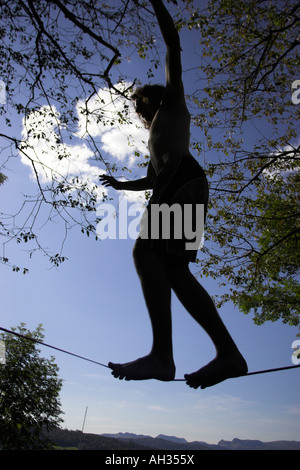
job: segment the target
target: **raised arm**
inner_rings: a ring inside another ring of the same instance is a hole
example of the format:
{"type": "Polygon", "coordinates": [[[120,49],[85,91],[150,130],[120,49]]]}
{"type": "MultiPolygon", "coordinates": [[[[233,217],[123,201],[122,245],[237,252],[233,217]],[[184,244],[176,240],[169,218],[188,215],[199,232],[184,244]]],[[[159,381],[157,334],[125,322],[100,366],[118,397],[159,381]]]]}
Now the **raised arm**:
{"type": "Polygon", "coordinates": [[[176,29],[172,18],[161,0],[150,0],[154,10],[163,38],[167,48],[166,61],[166,85],[173,91],[183,91],[182,78],[181,51],[179,35],[176,29]]]}

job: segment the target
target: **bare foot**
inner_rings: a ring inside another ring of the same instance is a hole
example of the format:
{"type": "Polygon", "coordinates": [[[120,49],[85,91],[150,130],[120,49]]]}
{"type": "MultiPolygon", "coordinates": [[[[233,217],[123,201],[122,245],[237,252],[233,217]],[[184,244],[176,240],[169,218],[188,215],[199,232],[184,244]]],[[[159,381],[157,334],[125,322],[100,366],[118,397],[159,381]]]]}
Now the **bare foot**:
{"type": "Polygon", "coordinates": [[[202,368],[195,372],[191,374],[185,374],[186,384],[195,389],[201,387],[201,389],[215,385],[227,379],[241,376],[246,374],[248,370],[246,362],[241,355],[236,355],[229,357],[217,357],[212,361],[202,368]]]}
{"type": "Polygon", "coordinates": [[[113,370],[112,375],[117,378],[121,379],[130,380],[140,380],[155,379],[163,381],[170,381],[174,379],[175,375],[175,366],[173,360],[167,361],[163,361],[155,356],[150,354],[149,355],[138,359],[134,361],[123,364],[108,363],[108,366],[113,370]]]}

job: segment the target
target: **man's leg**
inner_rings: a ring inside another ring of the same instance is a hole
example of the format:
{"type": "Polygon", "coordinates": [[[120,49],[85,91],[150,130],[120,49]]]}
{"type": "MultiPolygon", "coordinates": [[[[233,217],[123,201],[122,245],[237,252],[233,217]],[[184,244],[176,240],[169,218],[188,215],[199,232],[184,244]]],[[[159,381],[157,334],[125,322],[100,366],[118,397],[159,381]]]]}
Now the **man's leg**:
{"type": "Polygon", "coordinates": [[[194,388],[204,388],[215,384],[228,378],[243,375],[247,372],[247,365],[234,342],[220,317],[210,296],[189,270],[188,263],[183,260],[176,261],[176,258],[172,258],[172,262],[169,265],[169,273],[171,282],[171,286],[181,302],[186,309],[197,322],[205,330],[212,340],[216,349],[216,358],[207,365],[194,373],[185,375],[187,384],[194,388]]]}
{"type": "Polygon", "coordinates": [[[146,304],[149,314],[151,322],[153,335],[153,345],[149,355],[125,364],[118,364],[108,363],[113,370],[112,374],[120,379],[133,380],[140,380],[154,378],[161,380],[172,380],[175,375],[175,368],[173,359],[172,344],[171,300],[171,288],[166,269],[157,251],[142,246],[138,241],[133,250],[134,260],[137,272],[139,276],[146,304]]]}

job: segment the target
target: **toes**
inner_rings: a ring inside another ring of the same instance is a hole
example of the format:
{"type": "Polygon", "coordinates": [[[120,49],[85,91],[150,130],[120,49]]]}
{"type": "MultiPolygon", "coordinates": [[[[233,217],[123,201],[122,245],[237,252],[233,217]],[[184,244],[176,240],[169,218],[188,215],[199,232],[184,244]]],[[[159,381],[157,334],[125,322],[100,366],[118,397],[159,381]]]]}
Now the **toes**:
{"type": "Polygon", "coordinates": [[[198,376],[194,377],[193,374],[185,374],[184,377],[186,381],[186,384],[191,388],[196,389],[200,387],[202,389],[206,388],[206,385],[202,385],[204,381],[198,376]]]}
{"type": "Polygon", "coordinates": [[[114,370],[115,369],[120,366],[120,364],[116,364],[116,363],[109,362],[108,365],[108,367],[114,370]]]}
{"type": "Polygon", "coordinates": [[[124,370],[121,364],[114,364],[110,363],[109,366],[112,370],[111,374],[116,378],[120,379],[118,380],[123,380],[123,379],[127,380],[131,380],[130,374],[128,371],[124,370]]]}
{"type": "Polygon", "coordinates": [[[122,365],[109,362],[108,365],[108,367],[112,369],[111,375],[112,374],[115,378],[119,378],[121,381],[124,377],[124,374],[122,372],[121,366],[122,365]]]}
{"type": "Polygon", "coordinates": [[[123,376],[120,372],[113,371],[111,374],[116,378],[120,378],[118,379],[121,380],[124,378],[124,374],[123,376]]]}

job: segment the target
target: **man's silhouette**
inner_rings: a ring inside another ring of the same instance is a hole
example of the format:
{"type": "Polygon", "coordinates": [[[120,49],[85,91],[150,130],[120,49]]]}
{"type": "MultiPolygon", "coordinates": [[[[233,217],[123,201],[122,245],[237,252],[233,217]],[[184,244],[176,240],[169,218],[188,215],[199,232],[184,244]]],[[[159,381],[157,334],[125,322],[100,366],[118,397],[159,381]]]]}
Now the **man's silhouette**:
{"type": "MultiPolygon", "coordinates": [[[[115,378],[130,380],[156,379],[166,381],[174,380],[175,374],[175,365],[173,360],[171,310],[171,290],[173,290],[185,308],[204,329],[213,341],[216,349],[216,356],[210,363],[195,372],[185,375],[186,383],[193,388],[212,386],[228,378],[247,374],[247,365],[221,319],[210,296],[189,271],[189,262],[196,260],[196,250],[186,250],[186,239],[155,239],[138,237],[133,250],[134,261],[141,284],[153,331],[153,345],[149,354],[134,361],[123,364],[108,363],[115,378]]],[[[135,181],[121,182],[110,176],[100,177],[104,185],[111,186],[116,189],[137,190],[153,189],[152,197],[147,210],[147,218],[153,204],[173,203],[186,204],[203,204],[206,212],[208,201],[208,185],[204,171],[189,152],[190,117],[185,101],[182,79],[181,52],[179,36],[172,19],[161,0],[150,0],[154,10],[167,49],[166,58],[166,86],[154,85],[147,85],[136,90],[132,97],[137,112],[149,130],[149,141],[150,161],[146,177],[135,181]]]]}

